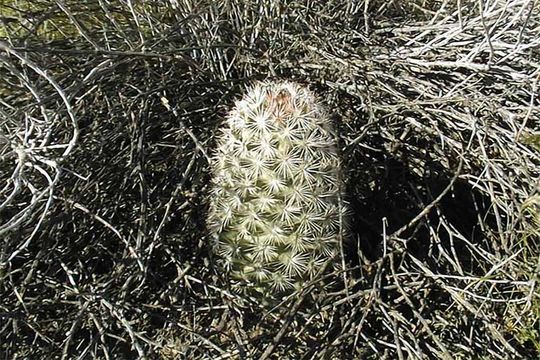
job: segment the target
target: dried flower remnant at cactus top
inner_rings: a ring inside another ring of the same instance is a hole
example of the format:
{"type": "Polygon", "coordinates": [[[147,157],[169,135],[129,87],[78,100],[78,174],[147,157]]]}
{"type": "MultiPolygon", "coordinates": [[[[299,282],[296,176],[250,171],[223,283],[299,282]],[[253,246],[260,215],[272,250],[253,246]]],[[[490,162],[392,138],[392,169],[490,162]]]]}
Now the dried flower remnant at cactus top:
{"type": "Polygon", "coordinates": [[[238,102],[227,118],[227,123],[221,132],[213,162],[214,179],[208,222],[218,266],[235,280],[235,287],[249,286],[264,294],[284,292],[296,288],[319,273],[328,262],[333,260],[338,252],[343,226],[340,165],[336,144],[336,136],[327,114],[310,91],[292,83],[258,83],[238,102]]]}

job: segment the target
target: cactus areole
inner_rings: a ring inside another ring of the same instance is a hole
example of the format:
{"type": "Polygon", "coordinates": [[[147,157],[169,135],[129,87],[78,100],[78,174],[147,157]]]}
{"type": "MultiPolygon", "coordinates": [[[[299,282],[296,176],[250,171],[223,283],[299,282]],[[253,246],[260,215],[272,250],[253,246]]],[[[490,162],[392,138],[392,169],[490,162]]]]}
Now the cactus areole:
{"type": "Polygon", "coordinates": [[[281,294],[296,289],[322,271],[329,261],[336,261],[343,227],[340,164],[336,143],[336,135],[327,113],[309,90],[290,82],[265,82],[254,85],[241,100],[236,103],[219,135],[217,148],[212,160],[213,176],[208,223],[216,263],[233,281],[233,288],[252,289],[264,295],[281,294]]]}

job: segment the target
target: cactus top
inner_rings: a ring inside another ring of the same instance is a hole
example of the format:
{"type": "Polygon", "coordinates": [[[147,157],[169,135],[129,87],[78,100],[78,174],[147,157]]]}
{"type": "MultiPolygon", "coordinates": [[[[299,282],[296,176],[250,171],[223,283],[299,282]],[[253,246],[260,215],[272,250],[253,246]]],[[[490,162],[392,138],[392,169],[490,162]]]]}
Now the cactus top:
{"type": "Polygon", "coordinates": [[[208,224],[218,265],[234,279],[237,286],[251,285],[262,293],[281,292],[300,287],[303,282],[312,278],[336,255],[342,226],[340,162],[337,151],[335,134],[327,114],[310,91],[291,82],[258,83],[237,103],[227,118],[226,124],[220,133],[216,152],[212,159],[213,179],[208,224]]]}

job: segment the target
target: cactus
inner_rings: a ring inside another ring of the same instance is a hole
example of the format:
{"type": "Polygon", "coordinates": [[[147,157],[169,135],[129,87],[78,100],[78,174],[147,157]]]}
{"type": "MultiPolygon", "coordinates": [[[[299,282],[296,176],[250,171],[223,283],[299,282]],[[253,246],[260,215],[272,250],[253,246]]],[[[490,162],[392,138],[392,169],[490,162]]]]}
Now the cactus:
{"type": "Polygon", "coordinates": [[[250,288],[264,294],[277,294],[300,288],[303,283],[318,274],[338,253],[343,224],[342,187],[335,132],[327,114],[310,91],[296,84],[288,82],[263,82],[253,86],[228,115],[226,124],[220,133],[216,152],[212,159],[213,176],[208,225],[212,240],[212,246],[218,266],[234,280],[235,287],[250,288]]]}

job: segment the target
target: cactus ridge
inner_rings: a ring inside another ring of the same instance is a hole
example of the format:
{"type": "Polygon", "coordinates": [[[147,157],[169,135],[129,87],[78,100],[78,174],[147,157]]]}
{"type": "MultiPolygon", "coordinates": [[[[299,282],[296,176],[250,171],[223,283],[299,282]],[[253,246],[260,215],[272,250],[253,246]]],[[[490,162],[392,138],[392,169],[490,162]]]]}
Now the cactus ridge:
{"type": "Polygon", "coordinates": [[[327,114],[310,91],[291,82],[269,83],[257,83],[236,105],[227,118],[226,125],[219,134],[217,149],[212,159],[213,175],[211,200],[208,224],[218,265],[239,283],[251,283],[264,292],[279,292],[293,289],[314,276],[336,255],[343,223],[341,200],[340,165],[336,144],[336,137],[327,114]]]}

